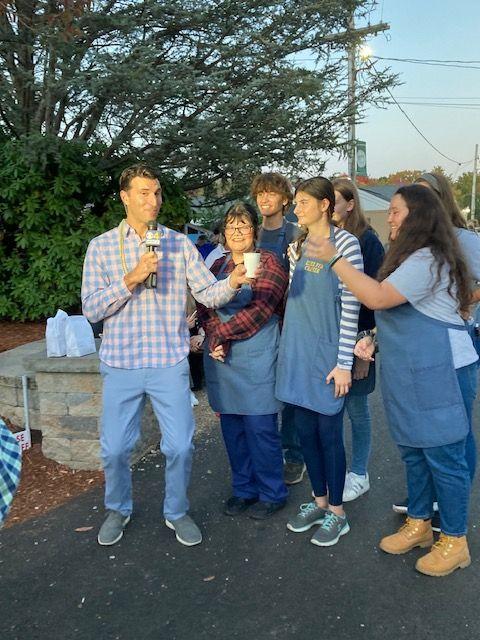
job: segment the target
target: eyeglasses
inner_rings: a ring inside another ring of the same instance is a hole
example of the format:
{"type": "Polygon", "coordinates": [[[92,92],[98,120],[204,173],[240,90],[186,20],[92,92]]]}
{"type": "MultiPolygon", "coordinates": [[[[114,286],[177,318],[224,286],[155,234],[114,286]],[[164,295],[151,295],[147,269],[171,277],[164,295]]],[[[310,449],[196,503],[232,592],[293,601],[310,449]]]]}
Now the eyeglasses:
{"type": "Polygon", "coordinates": [[[225,228],[225,232],[228,233],[232,234],[236,231],[240,233],[242,235],[244,235],[250,232],[253,228],[252,226],[240,226],[242,227],[236,226],[226,226],[225,228]]]}

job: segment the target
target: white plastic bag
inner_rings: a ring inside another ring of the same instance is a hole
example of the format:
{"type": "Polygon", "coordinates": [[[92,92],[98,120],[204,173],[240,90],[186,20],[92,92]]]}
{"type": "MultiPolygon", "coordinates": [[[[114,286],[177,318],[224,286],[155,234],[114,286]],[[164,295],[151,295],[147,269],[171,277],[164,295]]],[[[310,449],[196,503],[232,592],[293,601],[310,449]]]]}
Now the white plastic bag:
{"type": "Polygon", "coordinates": [[[78,357],[96,352],[95,340],[92,328],[86,318],[82,315],[76,316],[69,316],[66,320],[65,336],[66,340],[66,353],[67,357],[78,357]]]}
{"type": "Polygon", "coordinates": [[[47,357],[61,357],[66,355],[67,351],[65,336],[65,324],[68,317],[67,313],[60,309],[59,308],[55,316],[47,319],[46,336],[47,357]]]}

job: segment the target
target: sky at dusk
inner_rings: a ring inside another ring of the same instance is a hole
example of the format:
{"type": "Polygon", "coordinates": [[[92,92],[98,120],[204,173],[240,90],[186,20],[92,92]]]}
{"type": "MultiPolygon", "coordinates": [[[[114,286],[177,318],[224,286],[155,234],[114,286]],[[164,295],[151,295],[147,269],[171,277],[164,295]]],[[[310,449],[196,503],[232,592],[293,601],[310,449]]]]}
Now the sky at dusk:
{"type": "MultiPolygon", "coordinates": [[[[394,73],[398,73],[403,84],[393,89],[392,93],[399,102],[426,102],[430,105],[401,105],[427,139],[447,156],[456,161],[447,160],[426,143],[394,104],[385,109],[369,108],[364,123],[357,126],[357,139],[367,141],[367,171],[372,178],[404,169],[430,169],[439,164],[454,177],[466,171],[472,171],[475,143],[480,143],[480,0],[380,0],[369,21],[373,24],[382,21],[390,23],[390,30],[368,40],[374,55],[379,57],[471,61],[478,61],[469,68],[449,68],[380,60],[375,63],[381,68],[388,65],[394,73]],[[431,102],[467,105],[476,105],[476,108],[433,106],[431,102]],[[456,162],[470,161],[459,167],[456,162]]],[[[325,175],[347,170],[347,161],[330,159],[327,163],[325,175]]],[[[356,26],[364,26],[358,20],[356,26]]]]}

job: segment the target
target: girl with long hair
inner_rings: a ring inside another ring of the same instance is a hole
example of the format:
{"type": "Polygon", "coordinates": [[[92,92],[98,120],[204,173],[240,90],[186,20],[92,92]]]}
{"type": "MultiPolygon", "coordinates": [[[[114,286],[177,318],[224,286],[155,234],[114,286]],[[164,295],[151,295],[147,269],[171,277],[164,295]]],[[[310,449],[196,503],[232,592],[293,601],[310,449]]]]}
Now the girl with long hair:
{"type": "Polygon", "coordinates": [[[364,268],[357,238],[333,224],[335,195],[332,183],[321,176],[302,181],[296,188],[296,214],[304,233],[290,246],[291,279],[278,357],[276,395],[281,400],[295,406],[295,417],[304,458],[313,490],[314,500],[301,505],[299,513],[288,521],[287,527],[294,532],[306,531],[316,524],[320,525],[310,542],[320,546],[331,546],[349,531],[349,524],[342,506],[346,467],[343,440],[343,413],[345,397],[350,388],[354,346],[357,335],[358,314],[360,305],[332,269],[332,263],[308,256],[310,243],[323,238],[328,238],[356,270],[364,268]]]}
{"type": "MultiPolygon", "coordinates": [[[[352,433],[352,456],[349,470],[346,475],[343,497],[344,502],[352,501],[369,490],[370,486],[368,464],[371,448],[371,420],[367,396],[375,390],[375,364],[355,358],[352,374],[353,378],[352,388],[346,398],[345,407],[351,423],[352,433]]],[[[335,192],[335,208],[333,219],[337,225],[358,238],[362,252],[365,273],[374,278],[382,264],[385,252],[382,244],[377,235],[369,224],[363,212],[358,191],[354,183],[348,178],[338,178],[332,181],[335,192]]],[[[358,329],[360,335],[366,335],[375,328],[374,312],[362,305],[359,312],[358,329]]]]}
{"type": "MultiPolygon", "coordinates": [[[[355,271],[328,241],[320,241],[311,253],[334,264],[334,270],[361,302],[375,311],[379,346],[381,353],[381,380],[384,405],[392,437],[398,446],[406,469],[408,492],[408,513],[406,521],[397,533],[383,538],[379,546],[386,553],[403,554],[416,547],[430,548],[429,552],[417,561],[416,570],[428,575],[443,576],[471,564],[466,536],[471,481],[465,455],[465,444],[469,426],[466,404],[472,377],[476,375],[477,356],[461,315],[469,307],[471,296],[471,277],[447,213],[436,195],[419,184],[400,188],[392,198],[389,213],[392,243],[377,280],[355,271]],[[435,494],[440,508],[441,531],[439,540],[434,544],[431,522],[435,494]]],[[[356,345],[355,354],[368,359],[372,357],[374,349],[372,337],[365,337],[356,345]]]]}

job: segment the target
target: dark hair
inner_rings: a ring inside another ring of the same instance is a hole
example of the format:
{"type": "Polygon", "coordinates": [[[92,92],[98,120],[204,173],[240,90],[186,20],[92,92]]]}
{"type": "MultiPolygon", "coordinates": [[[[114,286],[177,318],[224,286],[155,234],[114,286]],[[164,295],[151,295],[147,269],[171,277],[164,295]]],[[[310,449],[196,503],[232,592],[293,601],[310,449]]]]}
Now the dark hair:
{"type": "Polygon", "coordinates": [[[284,197],[288,203],[284,206],[284,210],[290,206],[293,200],[293,194],[291,185],[287,178],[276,172],[267,172],[257,175],[253,180],[251,186],[251,195],[254,200],[258,194],[265,191],[269,191],[277,193],[284,197]]]}
{"type": "MultiPolygon", "coordinates": [[[[335,205],[335,195],[332,183],[326,178],[319,176],[304,180],[298,183],[295,189],[295,196],[300,192],[304,192],[320,201],[326,198],[329,202],[329,206],[327,211],[329,221],[331,224],[335,205]]],[[[299,254],[302,246],[308,235],[308,230],[302,227],[302,233],[298,236],[296,246],[299,254]]]]}
{"type": "Polygon", "coordinates": [[[453,225],[458,228],[467,228],[466,222],[455,199],[450,181],[441,173],[423,173],[414,183],[426,183],[436,192],[447,212],[453,225]]]}
{"type": "Polygon", "coordinates": [[[230,206],[226,213],[221,225],[221,231],[224,238],[225,236],[225,228],[228,221],[235,220],[246,217],[253,228],[254,236],[254,242],[256,241],[258,232],[258,216],[254,207],[248,203],[243,201],[239,201],[230,206]]]}
{"type": "Polygon", "coordinates": [[[145,164],[139,163],[131,166],[125,169],[120,176],[119,183],[120,191],[125,191],[129,189],[132,180],[137,177],[142,177],[154,180],[158,180],[159,178],[156,172],[152,168],[145,164]]]}
{"type": "Polygon", "coordinates": [[[343,224],[344,229],[358,238],[360,238],[365,231],[370,228],[370,226],[365,216],[360,203],[360,199],[358,190],[353,182],[348,178],[337,178],[332,181],[334,190],[338,191],[347,202],[353,200],[354,204],[353,208],[349,213],[343,224]]]}
{"type": "Polygon", "coordinates": [[[429,247],[437,263],[437,277],[434,286],[440,281],[442,268],[446,264],[449,268],[449,284],[448,291],[452,296],[452,286],[456,285],[456,297],[459,303],[459,308],[462,312],[467,309],[470,303],[472,277],[469,273],[468,267],[455,234],[454,229],[440,200],[434,191],[416,184],[399,188],[394,195],[399,195],[404,200],[409,212],[407,217],[403,220],[396,239],[391,241],[389,250],[381,267],[378,274],[378,279],[383,280],[402,264],[409,256],[419,249],[429,247]]]}

